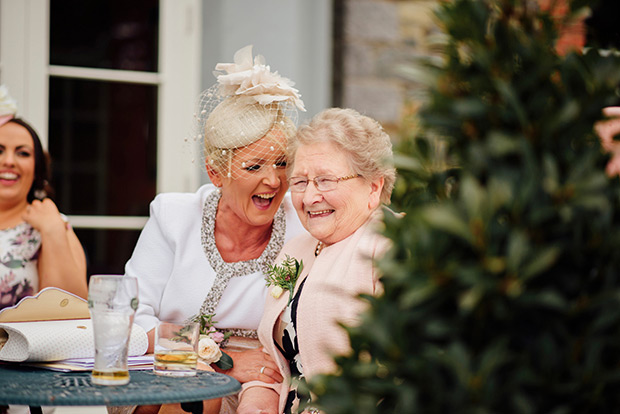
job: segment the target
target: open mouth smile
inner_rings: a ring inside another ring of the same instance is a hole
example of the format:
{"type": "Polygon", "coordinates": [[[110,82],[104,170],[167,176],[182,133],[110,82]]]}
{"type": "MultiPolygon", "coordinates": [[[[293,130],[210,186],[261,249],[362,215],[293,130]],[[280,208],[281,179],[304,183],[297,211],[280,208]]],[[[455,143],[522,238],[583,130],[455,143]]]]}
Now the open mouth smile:
{"type": "Polygon", "coordinates": [[[6,182],[10,182],[12,183],[18,180],[19,179],[19,175],[15,173],[11,172],[1,172],[0,175],[0,181],[6,182]]]}
{"type": "Polygon", "coordinates": [[[258,209],[263,210],[268,209],[271,205],[275,196],[276,196],[277,192],[272,192],[274,193],[265,193],[253,195],[252,198],[254,204],[258,209]]]}

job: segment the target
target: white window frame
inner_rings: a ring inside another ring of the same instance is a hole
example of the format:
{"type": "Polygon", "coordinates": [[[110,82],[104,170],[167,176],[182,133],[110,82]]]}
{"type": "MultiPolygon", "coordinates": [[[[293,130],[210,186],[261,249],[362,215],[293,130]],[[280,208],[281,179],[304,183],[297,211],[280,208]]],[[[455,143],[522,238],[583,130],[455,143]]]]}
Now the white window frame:
{"type": "MultiPolygon", "coordinates": [[[[153,73],[49,65],[49,0],[0,0],[0,82],[7,85],[11,94],[18,102],[19,114],[26,119],[39,131],[44,148],[48,148],[49,76],[58,76],[149,84],[158,85],[157,171],[156,192],[193,191],[200,185],[200,166],[199,143],[185,139],[190,130],[195,100],[200,91],[200,63],[202,20],[202,0],[160,0],[159,36],[159,72],[153,73]]],[[[141,229],[148,217],[122,216],[69,216],[74,227],[116,229],[141,229]]]]}

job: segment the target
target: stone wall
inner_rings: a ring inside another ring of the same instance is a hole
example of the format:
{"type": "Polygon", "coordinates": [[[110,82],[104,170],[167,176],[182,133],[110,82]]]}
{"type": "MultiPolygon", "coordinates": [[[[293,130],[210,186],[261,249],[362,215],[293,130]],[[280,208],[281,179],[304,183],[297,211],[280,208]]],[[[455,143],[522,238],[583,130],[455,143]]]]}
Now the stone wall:
{"type": "Polygon", "coordinates": [[[337,101],[340,105],[353,108],[380,121],[390,131],[395,131],[403,118],[420,99],[421,85],[405,73],[413,60],[419,56],[427,56],[432,54],[432,46],[430,42],[437,31],[433,18],[432,10],[435,6],[435,0],[343,0],[342,34],[339,47],[341,54],[341,83],[339,87],[341,95],[337,101]]]}
{"type": "MultiPolygon", "coordinates": [[[[414,60],[421,56],[426,57],[435,55],[432,44],[440,34],[435,23],[433,11],[437,4],[437,0],[334,0],[336,4],[336,20],[335,59],[338,63],[335,76],[336,82],[334,104],[353,108],[380,121],[391,134],[395,136],[404,117],[417,108],[421,99],[422,85],[415,81],[415,75],[407,72],[414,60]]],[[[582,47],[586,38],[582,19],[563,29],[558,48],[561,54],[570,49],[582,47]]],[[[557,7],[551,13],[558,18],[565,12],[564,0],[535,0],[546,10],[551,3],[557,7]]]]}

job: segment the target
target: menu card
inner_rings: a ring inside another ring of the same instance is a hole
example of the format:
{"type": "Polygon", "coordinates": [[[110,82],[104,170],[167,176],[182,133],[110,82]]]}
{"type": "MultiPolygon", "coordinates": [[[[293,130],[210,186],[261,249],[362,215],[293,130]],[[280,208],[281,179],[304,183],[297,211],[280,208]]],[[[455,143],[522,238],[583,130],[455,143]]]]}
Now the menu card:
{"type": "MultiPolygon", "coordinates": [[[[58,288],[45,288],[36,295],[23,298],[18,304],[0,311],[0,361],[19,362],[38,362],[57,361],[74,358],[94,358],[94,336],[87,303],[84,299],[58,288]]],[[[143,327],[133,324],[129,346],[129,356],[145,355],[148,345],[148,339],[143,327]]]]}

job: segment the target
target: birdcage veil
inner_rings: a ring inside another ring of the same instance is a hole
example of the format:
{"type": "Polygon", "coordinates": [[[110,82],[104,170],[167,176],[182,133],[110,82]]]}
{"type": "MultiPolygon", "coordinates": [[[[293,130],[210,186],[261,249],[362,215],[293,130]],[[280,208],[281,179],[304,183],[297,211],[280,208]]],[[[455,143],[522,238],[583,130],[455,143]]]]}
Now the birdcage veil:
{"type": "MultiPolygon", "coordinates": [[[[244,155],[246,159],[270,159],[269,152],[282,152],[286,146],[286,140],[296,132],[297,110],[305,111],[300,95],[293,82],[272,71],[260,54],[253,58],[251,44],[235,52],[234,63],[217,63],[214,74],[218,81],[199,96],[194,115],[192,131],[194,138],[203,143],[204,161],[217,172],[231,178],[238,178],[233,162],[245,163],[243,160],[235,160],[235,150],[245,147],[244,155]],[[270,141],[270,145],[252,145],[264,137],[270,141]]],[[[242,169],[246,166],[239,164],[242,169]]]]}

